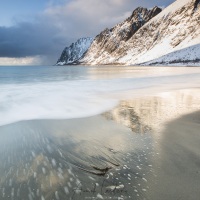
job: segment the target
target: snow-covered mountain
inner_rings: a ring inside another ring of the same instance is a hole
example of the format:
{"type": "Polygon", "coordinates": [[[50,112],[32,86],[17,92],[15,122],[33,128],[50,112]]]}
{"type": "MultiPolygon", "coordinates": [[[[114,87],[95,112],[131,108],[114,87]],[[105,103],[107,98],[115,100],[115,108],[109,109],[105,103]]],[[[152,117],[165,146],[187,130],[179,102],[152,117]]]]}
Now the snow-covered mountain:
{"type": "Polygon", "coordinates": [[[200,65],[200,0],[177,0],[162,11],[160,8],[156,7],[150,10],[140,7],[133,11],[132,15],[123,22],[118,24],[110,29],[106,29],[96,36],[92,43],[86,51],[78,62],[79,64],[96,65],[118,64],[123,65],[179,65],[200,65]]]}
{"type": "Polygon", "coordinates": [[[90,46],[93,40],[93,38],[89,38],[89,37],[87,38],[83,38],[79,39],[74,43],[73,43],[68,47],[65,48],[62,53],[61,56],[57,62],[56,66],[57,65],[65,65],[74,63],[80,59],[90,46]]]}
{"type": "MultiPolygon", "coordinates": [[[[96,37],[81,62],[85,64],[95,65],[102,64],[124,64],[129,65],[134,64],[134,65],[146,62],[152,61],[152,63],[163,64],[173,63],[190,64],[196,62],[200,59],[200,53],[199,49],[200,41],[200,0],[177,0],[172,4],[133,33],[130,38],[124,40],[120,38],[120,30],[124,27],[126,31],[128,26],[127,27],[128,19],[123,23],[119,24],[112,29],[104,31],[96,37]],[[185,60],[182,63],[181,60],[185,60]]],[[[144,17],[143,12],[139,16],[144,17]]]]}
{"type": "MultiPolygon", "coordinates": [[[[124,21],[123,22],[118,24],[112,28],[110,29],[106,29],[96,36],[92,44],[88,50],[84,57],[81,61],[82,63],[95,65],[98,64],[114,64],[119,63],[118,59],[122,56],[126,54],[127,51],[136,48],[136,46],[131,42],[133,37],[137,34],[140,29],[150,20],[162,11],[162,9],[157,6],[150,10],[146,8],[139,7],[133,11],[132,15],[124,21]]],[[[146,38],[142,37],[144,41],[146,38]]]]}
{"type": "Polygon", "coordinates": [[[147,65],[151,65],[155,66],[158,65],[179,66],[185,66],[183,65],[190,66],[200,66],[200,44],[196,44],[198,45],[193,45],[186,48],[184,48],[180,50],[174,51],[161,57],[157,59],[156,59],[140,64],[145,66],[147,65]]]}
{"type": "MultiPolygon", "coordinates": [[[[100,49],[105,52],[111,53],[115,51],[118,47],[120,43],[122,45],[126,42],[137,32],[139,28],[140,28],[153,17],[155,16],[163,10],[155,6],[153,9],[149,10],[145,8],[139,7],[133,11],[132,15],[123,22],[117,25],[111,29],[106,29],[98,35],[96,37],[94,41],[94,38],[83,38],[79,39],[76,43],[72,43],[70,46],[65,48],[56,64],[57,65],[77,64],[85,62],[89,64],[91,64],[91,63],[85,60],[85,55],[84,55],[87,50],[89,50],[89,54],[86,55],[90,57],[90,53],[91,54],[93,49],[95,49],[95,52],[94,52],[97,57],[99,52],[96,50],[100,49]],[[92,44],[92,48],[89,48],[91,45],[92,44]],[[96,47],[97,44],[98,47],[96,47]],[[95,45],[96,48],[94,48],[95,45]],[[114,33],[112,34],[109,33],[114,33]]],[[[95,57],[92,58],[95,59],[95,57]]]]}

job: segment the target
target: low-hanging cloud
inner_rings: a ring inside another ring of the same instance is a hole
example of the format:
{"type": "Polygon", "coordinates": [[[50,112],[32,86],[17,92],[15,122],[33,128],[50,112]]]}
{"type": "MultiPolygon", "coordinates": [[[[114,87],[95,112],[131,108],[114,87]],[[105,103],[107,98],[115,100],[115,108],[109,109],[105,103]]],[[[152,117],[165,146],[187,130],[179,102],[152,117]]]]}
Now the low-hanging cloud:
{"type": "MultiPolygon", "coordinates": [[[[165,5],[164,1],[154,0],[150,2],[147,0],[142,1],[134,0],[67,0],[63,1],[63,5],[58,5],[50,4],[44,11],[36,16],[34,21],[30,22],[19,22],[10,27],[0,27],[0,57],[20,58],[29,57],[40,56],[43,63],[48,64],[54,64],[58,58],[63,48],[80,37],[94,36],[107,27],[112,27],[112,26],[128,17],[135,8],[139,6],[151,7],[158,4],[161,5],[165,5]]],[[[166,0],[168,4],[174,0],[166,0]]]]}

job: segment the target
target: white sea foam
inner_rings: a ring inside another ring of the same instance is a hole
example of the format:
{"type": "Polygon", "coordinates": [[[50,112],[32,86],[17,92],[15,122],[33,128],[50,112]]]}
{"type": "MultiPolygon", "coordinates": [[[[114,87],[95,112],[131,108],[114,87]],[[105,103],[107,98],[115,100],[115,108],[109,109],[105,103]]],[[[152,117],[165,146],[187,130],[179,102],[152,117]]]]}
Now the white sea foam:
{"type": "Polygon", "coordinates": [[[27,84],[11,85],[1,85],[0,106],[0,125],[6,124],[14,122],[23,120],[38,119],[62,119],[84,117],[94,115],[102,112],[110,108],[116,104],[116,100],[109,99],[105,99],[102,97],[98,97],[97,92],[101,93],[101,85],[98,89],[98,85],[95,86],[94,83],[87,81],[66,81],[64,82],[27,84]],[[98,91],[94,91],[97,87],[98,91]]]}
{"type": "Polygon", "coordinates": [[[40,119],[65,119],[86,117],[99,114],[112,108],[121,100],[127,98],[127,94],[136,96],[141,94],[145,95],[150,94],[154,91],[158,92],[166,90],[170,88],[178,88],[195,87],[200,85],[200,73],[191,74],[170,76],[161,76],[141,78],[129,78],[101,80],[73,80],[49,82],[40,82],[21,84],[0,84],[0,125],[3,125],[23,120],[40,119]],[[126,91],[132,91],[127,93],[126,91]]]}

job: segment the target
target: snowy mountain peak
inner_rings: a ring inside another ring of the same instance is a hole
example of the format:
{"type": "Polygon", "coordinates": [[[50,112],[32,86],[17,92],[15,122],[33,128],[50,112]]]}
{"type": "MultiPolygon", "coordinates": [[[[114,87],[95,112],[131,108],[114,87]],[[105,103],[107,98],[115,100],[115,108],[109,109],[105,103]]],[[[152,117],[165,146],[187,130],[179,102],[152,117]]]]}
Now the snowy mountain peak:
{"type": "Polygon", "coordinates": [[[89,38],[87,45],[83,45],[78,42],[65,49],[58,62],[60,64],[67,64],[77,62],[81,64],[94,65],[106,65],[110,64],[129,65],[147,65],[156,64],[169,65],[167,64],[195,65],[200,64],[200,0],[176,0],[176,1],[163,10],[156,6],[151,9],[140,7],[136,8],[129,17],[122,22],[111,28],[106,29],[96,36],[94,40],[89,38]]]}
{"type": "Polygon", "coordinates": [[[131,16],[123,22],[110,29],[108,29],[97,36],[81,61],[82,63],[92,65],[116,64],[125,65],[138,65],[143,63],[148,64],[154,63],[159,64],[167,64],[169,63],[176,64],[183,60],[182,64],[186,65],[191,64],[200,60],[199,48],[200,42],[200,0],[177,0],[161,12],[161,8],[155,7],[150,10],[140,7],[134,10],[131,16]],[[174,56],[171,55],[175,52],[174,56]]]}
{"type": "Polygon", "coordinates": [[[56,66],[57,65],[64,65],[71,64],[76,62],[80,59],[90,46],[93,40],[93,38],[88,37],[86,38],[82,38],[78,39],[75,43],[73,43],[68,47],[65,48],[62,53],[61,56],[57,62],[56,66]]]}
{"type": "Polygon", "coordinates": [[[97,35],[92,44],[85,55],[83,59],[81,59],[81,62],[89,64],[104,64],[116,62],[115,58],[114,57],[116,56],[110,56],[117,53],[119,55],[126,51],[125,50],[125,49],[130,40],[138,31],[142,27],[150,20],[162,11],[162,9],[158,7],[154,7],[154,8],[149,10],[149,9],[141,7],[137,7],[132,13],[131,16],[121,23],[117,24],[117,25],[110,29],[106,29],[103,31],[98,35],[97,35]]]}

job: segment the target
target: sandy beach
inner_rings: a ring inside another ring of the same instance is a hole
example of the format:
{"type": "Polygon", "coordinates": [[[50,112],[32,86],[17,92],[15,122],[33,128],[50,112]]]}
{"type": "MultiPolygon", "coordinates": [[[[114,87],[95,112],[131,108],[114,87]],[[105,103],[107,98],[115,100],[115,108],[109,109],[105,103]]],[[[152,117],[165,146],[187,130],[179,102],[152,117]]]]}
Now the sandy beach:
{"type": "Polygon", "coordinates": [[[10,1],[1,1],[0,36],[0,200],[155,200],[200,200],[200,0],[165,0],[161,1],[107,0],[76,0],[10,1]]]}
{"type": "Polygon", "coordinates": [[[199,147],[200,139],[199,135],[200,123],[200,111],[185,115],[170,122],[166,124],[164,131],[162,132],[162,136],[159,143],[158,142],[159,156],[157,162],[158,166],[155,170],[157,175],[156,180],[151,186],[152,186],[150,190],[149,199],[161,199],[165,200],[172,199],[188,199],[195,200],[199,198],[200,192],[199,188],[200,172],[200,159],[199,161],[200,155],[199,147]]]}
{"type": "Polygon", "coordinates": [[[199,158],[199,145],[200,139],[199,130],[200,115],[199,108],[200,93],[198,89],[189,89],[162,93],[157,95],[122,101],[117,107],[110,111],[93,117],[64,120],[38,120],[24,121],[0,127],[1,137],[0,146],[1,150],[0,175],[0,182],[1,186],[0,199],[28,200],[39,199],[43,200],[54,199],[58,200],[71,199],[151,199],[155,200],[172,199],[198,199],[200,193],[198,187],[200,183],[199,158]]]}

